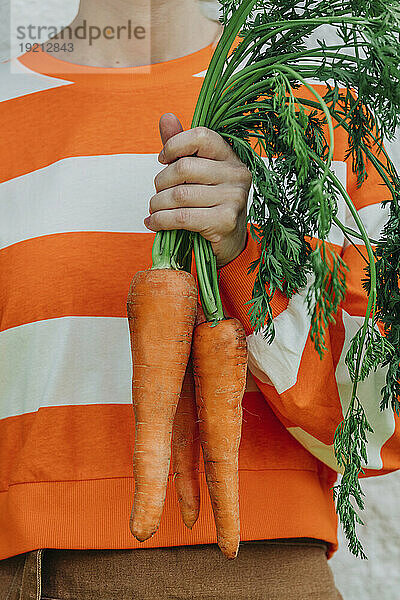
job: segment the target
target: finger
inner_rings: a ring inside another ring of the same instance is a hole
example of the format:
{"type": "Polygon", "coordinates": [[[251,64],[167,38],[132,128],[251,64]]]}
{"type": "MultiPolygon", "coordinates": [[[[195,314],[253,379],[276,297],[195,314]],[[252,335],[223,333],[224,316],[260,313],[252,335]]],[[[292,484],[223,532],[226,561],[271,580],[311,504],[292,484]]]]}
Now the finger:
{"type": "Polygon", "coordinates": [[[228,181],[233,184],[235,183],[244,187],[248,185],[249,180],[247,176],[247,170],[245,166],[235,166],[230,163],[208,159],[190,156],[185,156],[166,167],[158,173],[154,180],[155,189],[158,192],[173,186],[186,183],[193,183],[211,185],[216,185],[228,181]]]}
{"type": "Polygon", "coordinates": [[[163,145],[171,138],[175,135],[183,131],[183,127],[178,118],[172,113],[165,113],[160,117],[159,124],[159,130],[163,145]]]}
{"type": "Polygon", "coordinates": [[[234,163],[241,162],[230,146],[218,133],[205,127],[196,127],[184,131],[172,137],[165,143],[164,147],[159,156],[159,161],[166,164],[172,162],[178,158],[195,154],[200,157],[221,161],[228,161],[234,163]]]}
{"type": "Polygon", "coordinates": [[[207,239],[212,242],[219,242],[223,235],[227,235],[233,232],[237,226],[238,218],[237,210],[232,206],[221,205],[208,208],[195,208],[183,207],[175,209],[157,211],[145,219],[144,223],[147,228],[153,231],[183,229],[200,233],[207,239]]]}
{"type": "Polygon", "coordinates": [[[239,210],[247,205],[247,194],[243,188],[227,184],[220,184],[215,186],[196,184],[184,184],[165,189],[152,196],[149,203],[149,213],[152,214],[161,210],[172,209],[182,207],[188,207],[209,208],[214,206],[232,203],[237,205],[239,210]]]}

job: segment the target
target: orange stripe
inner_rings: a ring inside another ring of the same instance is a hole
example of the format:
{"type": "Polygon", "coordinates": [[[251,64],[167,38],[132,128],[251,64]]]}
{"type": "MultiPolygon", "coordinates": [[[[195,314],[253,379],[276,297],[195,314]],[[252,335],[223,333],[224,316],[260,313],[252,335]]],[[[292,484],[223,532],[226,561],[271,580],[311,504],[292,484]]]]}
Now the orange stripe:
{"type": "MultiPolygon", "coordinates": [[[[0,491],[5,491],[9,485],[35,481],[44,481],[106,478],[111,477],[131,477],[134,439],[134,416],[132,404],[100,404],[73,405],[74,398],[66,398],[69,406],[42,407],[36,412],[0,420],[0,464],[2,465],[0,491]],[[10,462],[10,453],[15,458],[10,462]]],[[[244,399],[243,430],[239,458],[239,468],[255,471],[273,469],[304,469],[316,472],[317,462],[285,429],[273,414],[260,392],[246,392],[244,399]]]]}
{"type": "Polygon", "coordinates": [[[267,403],[272,409],[274,414],[279,420],[285,428],[295,427],[299,424],[287,418],[279,409],[276,402],[274,402],[274,399],[277,394],[275,388],[271,385],[269,385],[261,381],[254,375],[253,376],[257,385],[262,393],[267,403]]]}
{"type": "MultiPolygon", "coordinates": [[[[400,453],[400,417],[395,414],[394,416],[395,420],[395,431],[389,440],[383,445],[381,452],[381,456],[383,463],[384,469],[394,470],[398,470],[400,467],[399,461],[400,453]]],[[[390,406],[387,410],[392,410],[390,406]]]]}
{"type": "Polygon", "coordinates": [[[37,93],[3,103],[2,110],[8,116],[3,125],[0,149],[2,164],[0,181],[5,181],[41,168],[66,157],[134,153],[158,153],[162,147],[158,126],[159,117],[166,112],[174,112],[181,121],[184,129],[190,128],[194,107],[204,78],[191,78],[190,82],[184,80],[172,94],[155,94],[150,90],[142,93],[128,92],[117,94],[99,91],[93,94],[74,84],[37,93]]]}
{"type": "Polygon", "coordinates": [[[0,252],[0,305],[2,309],[0,330],[40,320],[66,316],[95,316],[126,317],[126,301],[132,276],[137,272],[151,267],[151,248],[156,233],[70,232],[33,238],[7,247],[0,252]]]}
{"type": "MultiPolygon", "coordinates": [[[[351,163],[351,158],[348,159],[347,178],[346,188],[353,203],[357,210],[369,205],[379,203],[385,200],[390,200],[391,196],[390,192],[384,183],[383,180],[369,159],[366,160],[366,166],[368,177],[358,189],[357,184],[357,176],[352,172],[351,163]]],[[[372,149],[375,156],[378,153],[372,149]]],[[[382,155],[379,159],[382,160],[382,155]]]]}
{"type": "MultiPolygon", "coordinates": [[[[19,62],[29,69],[55,78],[75,82],[80,86],[95,88],[104,87],[104,92],[127,90],[131,92],[140,89],[151,87],[153,91],[163,87],[167,88],[184,79],[191,79],[192,75],[204,70],[211,59],[216,43],[214,42],[192,53],[177,58],[148,65],[132,67],[94,67],[66,62],[58,58],[56,54],[44,53],[39,47],[37,52],[27,52],[18,58],[19,62]]],[[[232,48],[236,45],[234,41],[232,48]]]]}
{"type": "MultiPolygon", "coordinates": [[[[194,110],[204,78],[191,77],[174,83],[175,95],[156,94],[150,89],[135,93],[132,83],[132,93],[115,93],[107,88],[90,93],[90,89],[74,84],[32,94],[3,103],[3,108],[7,113],[7,122],[2,133],[3,147],[0,152],[2,159],[2,182],[35,170],[67,157],[127,153],[158,153],[162,146],[158,129],[158,117],[165,112],[174,112],[180,119],[185,130],[190,128],[194,110]],[[47,144],[43,149],[44,138],[47,144]],[[26,117],[34,114],[34,118],[26,117]]],[[[335,134],[335,149],[334,160],[344,160],[347,138],[340,128],[335,134]]],[[[302,86],[296,94],[306,97],[313,97],[308,90],[302,86]]],[[[322,91],[325,86],[315,86],[322,91]]]]}
{"type": "MultiPolygon", "coordinates": [[[[343,418],[342,410],[336,382],[332,354],[331,340],[328,334],[326,342],[327,351],[322,360],[315,350],[312,340],[308,337],[302,357],[300,365],[296,384],[279,395],[274,387],[264,384],[254,377],[258,385],[262,390],[268,403],[272,406],[277,415],[283,415],[285,426],[297,426],[314,436],[324,443],[329,444],[333,443],[334,433],[339,423],[343,418]]],[[[343,346],[344,339],[344,333],[339,331],[335,344],[334,354],[337,360],[339,346],[343,346]],[[343,336],[343,340],[340,340],[340,332],[343,336]]]]}
{"type": "MultiPolygon", "coordinates": [[[[351,315],[356,316],[364,316],[366,312],[368,301],[368,297],[362,286],[362,280],[367,277],[364,268],[367,264],[363,259],[355,248],[352,245],[347,247],[343,253],[342,258],[349,268],[346,274],[346,282],[347,290],[345,298],[341,305],[342,308],[351,315]]],[[[368,257],[365,246],[359,244],[357,247],[362,253],[364,257],[368,257]]]]}
{"type": "MultiPolygon", "coordinates": [[[[246,246],[240,255],[219,269],[219,276],[218,280],[221,297],[225,314],[236,318],[243,324],[246,334],[249,335],[254,331],[250,321],[250,317],[247,313],[252,309],[251,305],[244,303],[252,299],[252,293],[257,274],[257,270],[248,273],[248,268],[252,262],[260,259],[260,244],[254,240],[250,232],[250,224],[247,224],[247,241],[246,246]]],[[[288,301],[285,295],[277,289],[274,295],[271,305],[274,318],[287,308],[288,301]]]]}
{"type": "Polygon", "coordinates": [[[335,372],[341,356],[345,339],[345,329],[342,318],[342,312],[340,308],[335,317],[336,323],[331,325],[329,329],[330,335],[329,337],[331,346],[332,366],[334,372],[335,372]]]}
{"type": "MultiPolygon", "coordinates": [[[[219,287],[225,313],[240,320],[244,327],[247,336],[254,331],[248,313],[253,306],[244,303],[252,299],[252,293],[257,274],[257,269],[248,274],[248,269],[251,263],[260,259],[261,246],[258,242],[254,240],[250,233],[250,224],[246,224],[248,233],[246,246],[240,255],[219,269],[219,287]]],[[[287,309],[289,301],[285,294],[277,289],[271,302],[272,314],[274,318],[287,309]]],[[[335,244],[327,242],[326,248],[340,254],[341,248],[335,244]]],[[[318,239],[306,237],[313,249],[315,249],[318,239]]]]}

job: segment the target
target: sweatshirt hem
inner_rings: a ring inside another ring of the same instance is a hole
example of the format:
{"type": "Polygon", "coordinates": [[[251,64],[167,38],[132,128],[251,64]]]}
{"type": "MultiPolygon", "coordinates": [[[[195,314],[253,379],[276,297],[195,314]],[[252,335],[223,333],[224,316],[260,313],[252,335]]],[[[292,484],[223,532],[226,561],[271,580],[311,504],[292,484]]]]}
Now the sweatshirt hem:
{"type": "MultiPolygon", "coordinates": [[[[19,554],[41,548],[68,549],[133,549],[216,543],[215,525],[204,473],[200,473],[200,489],[201,503],[199,519],[191,531],[182,522],[172,480],[169,478],[164,510],[159,529],[153,537],[141,544],[132,535],[129,528],[129,520],[133,503],[134,481],[129,477],[58,482],[26,483],[10,486],[6,492],[0,493],[0,560],[19,554]]],[[[322,539],[329,544],[328,558],[337,550],[337,520],[331,491],[332,483],[321,481],[315,471],[283,470],[258,471],[257,477],[250,471],[240,470],[240,507],[241,541],[298,537],[308,537],[322,539]]]]}

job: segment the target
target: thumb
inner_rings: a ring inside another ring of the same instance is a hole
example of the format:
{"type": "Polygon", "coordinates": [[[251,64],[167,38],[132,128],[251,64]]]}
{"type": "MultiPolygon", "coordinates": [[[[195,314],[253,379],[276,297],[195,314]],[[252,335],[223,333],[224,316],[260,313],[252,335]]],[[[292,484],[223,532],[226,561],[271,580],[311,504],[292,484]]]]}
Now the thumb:
{"type": "Polygon", "coordinates": [[[165,113],[160,117],[159,124],[159,129],[163,145],[167,142],[168,139],[179,133],[183,131],[183,128],[178,118],[172,113],[165,113]]]}

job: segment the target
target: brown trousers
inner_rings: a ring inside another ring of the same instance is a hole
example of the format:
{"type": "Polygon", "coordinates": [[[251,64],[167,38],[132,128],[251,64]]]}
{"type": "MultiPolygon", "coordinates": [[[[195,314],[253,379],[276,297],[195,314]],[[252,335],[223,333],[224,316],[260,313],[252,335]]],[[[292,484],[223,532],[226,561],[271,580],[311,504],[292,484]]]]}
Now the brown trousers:
{"type": "Polygon", "coordinates": [[[325,543],[304,538],[297,540],[266,540],[240,543],[238,558],[230,562],[222,555],[216,544],[130,550],[74,550],[40,549],[11,557],[0,562],[0,600],[227,600],[343,600],[335,586],[331,570],[327,562],[325,543]]]}

